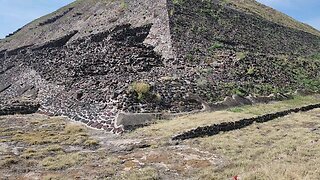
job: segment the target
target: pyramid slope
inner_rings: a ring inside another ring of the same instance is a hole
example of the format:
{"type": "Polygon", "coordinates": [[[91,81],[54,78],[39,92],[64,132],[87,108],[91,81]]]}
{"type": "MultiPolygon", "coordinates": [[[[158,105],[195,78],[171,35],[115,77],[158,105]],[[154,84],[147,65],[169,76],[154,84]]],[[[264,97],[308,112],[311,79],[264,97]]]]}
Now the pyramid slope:
{"type": "Polygon", "coordinates": [[[318,54],[320,46],[319,36],[272,22],[262,17],[246,13],[219,1],[210,2],[201,0],[185,1],[146,1],[142,0],[126,1],[83,1],[73,3],[52,14],[36,20],[3,42],[1,49],[10,49],[0,51],[0,103],[15,99],[23,99],[28,98],[40,102],[40,112],[56,115],[63,115],[92,127],[117,133],[123,131],[123,127],[118,125],[119,114],[130,113],[180,113],[200,111],[206,106],[214,107],[216,102],[234,94],[245,96],[250,94],[261,95],[268,95],[272,93],[288,93],[298,89],[319,90],[320,82],[318,72],[320,72],[320,60],[318,54]]]}
{"type": "Polygon", "coordinates": [[[319,36],[275,23],[255,15],[244,13],[241,10],[235,9],[227,4],[221,3],[209,3],[206,1],[195,0],[197,1],[184,1],[173,3],[171,7],[172,13],[170,16],[170,23],[173,46],[176,48],[180,57],[184,58],[189,55],[195,56],[194,58],[199,59],[212,56],[211,47],[215,44],[224,44],[229,49],[234,49],[237,51],[247,51],[263,53],[271,55],[281,54],[310,55],[319,52],[320,46],[320,36],[319,36]]]}
{"type": "Polygon", "coordinates": [[[300,22],[287,15],[273,9],[254,0],[229,0],[225,2],[231,3],[228,5],[233,5],[235,9],[241,10],[245,12],[260,16],[265,19],[279,24],[288,27],[292,28],[306,32],[319,36],[320,36],[320,32],[316,29],[309,25],[300,22]]]}
{"type": "MultiPolygon", "coordinates": [[[[151,22],[156,23],[158,22],[157,28],[162,28],[152,35],[155,39],[159,39],[159,37],[167,37],[161,40],[163,42],[170,42],[170,38],[168,38],[168,34],[158,35],[168,31],[167,29],[163,29],[163,24],[166,24],[168,12],[166,0],[148,1],[127,1],[121,0],[115,1],[93,0],[78,0],[52,13],[42,17],[26,25],[9,37],[0,40],[0,51],[7,49],[10,50],[26,46],[40,44],[48,41],[53,40],[65,35],[69,32],[78,31],[78,32],[71,40],[97,33],[105,31],[116,25],[128,23],[138,26],[151,22]],[[128,8],[135,9],[135,12],[131,12],[128,8]],[[136,8],[138,3],[141,8],[136,8]]],[[[288,16],[259,3],[254,0],[232,0],[224,1],[216,0],[212,2],[223,4],[245,13],[249,13],[275,23],[319,36],[320,36],[320,32],[317,30],[307,25],[297,21],[288,16]]],[[[167,49],[165,54],[171,53],[167,49]]],[[[170,46],[169,44],[163,46],[170,46]]]]}
{"type": "Polygon", "coordinates": [[[75,31],[79,32],[69,40],[71,41],[80,38],[106,31],[113,28],[114,26],[124,24],[131,24],[136,27],[151,23],[155,24],[154,25],[151,30],[150,35],[145,42],[157,47],[158,52],[164,51],[164,55],[170,56],[171,53],[167,47],[170,40],[168,33],[169,33],[169,27],[165,25],[168,20],[168,16],[166,4],[166,0],[158,0],[154,2],[146,1],[142,0],[128,1],[83,0],[78,0],[50,14],[40,18],[28,24],[11,36],[0,41],[0,50],[12,50],[21,47],[41,44],[62,37],[71,32],[75,31]]]}

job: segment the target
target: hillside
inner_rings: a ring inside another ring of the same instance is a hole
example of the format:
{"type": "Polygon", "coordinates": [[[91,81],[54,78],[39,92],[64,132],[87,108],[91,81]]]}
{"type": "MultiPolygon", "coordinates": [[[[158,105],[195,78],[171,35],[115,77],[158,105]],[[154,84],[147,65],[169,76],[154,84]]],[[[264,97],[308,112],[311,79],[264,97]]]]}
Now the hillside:
{"type": "MultiPolygon", "coordinates": [[[[63,115],[97,129],[103,129],[109,132],[120,133],[127,129],[119,121],[123,122],[126,116],[133,117],[132,113],[139,113],[148,120],[152,117],[168,114],[196,112],[217,109],[217,102],[229,96],[221,107],[225,108],[236,105],[235,99],[241,99],[246,104],[254,103],[257,97],[273,94],[271,100],[287,99],[297,89],[307,91],[318,91],[320,87],[320,60],[319,56],[320,46],[319,32],[284,15],[253,1],[232,1],[172,0],[146,1],[142,0],[96,1],[78,0],[71,4],[28,24],[18,31],[0,42],[0,97],[1,107],[16,101],[27,100],[39,103],[37,112],[53,115],[63,115]]],[[[140,122],[142,118],[135,119],[140,122]]]]}

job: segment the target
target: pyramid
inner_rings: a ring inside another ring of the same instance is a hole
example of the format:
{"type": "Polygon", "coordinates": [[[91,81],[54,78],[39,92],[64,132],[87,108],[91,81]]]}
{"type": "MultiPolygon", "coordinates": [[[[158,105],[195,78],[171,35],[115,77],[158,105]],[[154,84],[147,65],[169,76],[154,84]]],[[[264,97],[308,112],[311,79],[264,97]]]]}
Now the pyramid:
{"type": "Polygon", "coordinates": [[[144,122],[160,114],[167,113],[175,114],[201,111],[205,107],[234,94],[244,96],[252,94],[259,95],[268,95],[272,93],[285,93],[300,89],[316,91],[320,86],[318,73],[320,69],[319,53],[320,49],[320,32],[307,25],[300,23],[285,15],[252,0],[155,0],[151,1],[141,0],[117,0],[113,1],[93,0],[78,0],[69,5],[30,23],[0,41],[0,99],[3,104],[12,100],[27,99],[38,102],[40,106],[38,112],[54,115],[66,116],[73,120],[81,122],[91,127],[117,133],[123,132],[125,128],[132,128],[130,122],[144,122]],[[128,115],[129,119],[126,127],[122,126],[124,115],[128,115]]]}

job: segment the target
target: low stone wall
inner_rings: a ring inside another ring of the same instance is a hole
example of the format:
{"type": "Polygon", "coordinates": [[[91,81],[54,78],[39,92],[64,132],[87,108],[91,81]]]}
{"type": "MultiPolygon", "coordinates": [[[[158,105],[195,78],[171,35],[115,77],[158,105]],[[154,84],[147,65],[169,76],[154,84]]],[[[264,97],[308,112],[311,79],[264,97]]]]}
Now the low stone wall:
{"type": "Polygon", "coordinates": [[[23,114],[31,114],[37,112],[40,106],[38,103],[32,102],[31,101],[23,102],[16,101],[14,102],[7,103],[0,105],[0,116],[2,115],[6,115],[23,114]]]}
{"type": "Polygon", "coordinates": [[[162,119],[171,119],[175,117],[178,117],[190,114],[193,114],[201,112],[206,111],[205,107],[203,110],[198,110],[189,112],[179,113],[119,113],[117,117],[116,116],[115,124],[117,127],[121,127],[120,126],[124,128],[124,130],[132,130],[136,129],[140,127],[146,126],[153,123],[157,120],[162,119]]]}
{"type": "Polygon", "coordinates": [[[42,26],[53,23],[68,13],[73,10],[73,7],[69,8],[61,14],[55,16],[44,21],[45,22],[41,22],[40,21],[39,26],[42,26]]]}
{"type": "Polygon", "coordinates": [[[64,46],[72,37],[78,33],[78,31],[72,31],[70,32],[69,32],[65,35],[61,37],[54,40],[49,41],[42,44],[37,45],[34,47],[32,47],[32,49],[33,51],[40,50],[45,48],[60,47],[64,46]]]}
{"type": "MultiPolygon", "coordinates": [[[[159,119],[170,119],[186,115],[191,114],[202,112],[209,112],[227,109],[229,108],[241,106],[246,105],[251,105],[259,103],[267,103],[273,101],[278,101],[290,99],[294,96],[291,94],[272,94],[268,96],[252,96],[242,97],[238,95],[234,95],[231,97],[226,97],[223,101],[217,102],[213,104],[203,104],[204,109],[190,112],[180,113],[120,113],[116,119],[115,122],[117,126],[123,126],[125,130],[131,130],[148,125],[154,122],[159,119]]],[[[309,95],[315,92],[307,92],[303,90],[297,90],[294,95],[309,95]]]]}
{"type": "Polygon", "coordinates": [[[254,123],[254,122],[258,123],[262,123],[281,117],[283,117],[290,114],[291,113],[303,112],[311,110],[316,108],[320,108],[320,103],[297,108],[291,109],[274,113],[267,114],[260,116],[249,118],[242,119],[238,121],[232,122],[224,122],[219,124],[215,124],[208,126],[203,127],[199,127],[183,133],[177,135],[172,138],[172,140],[183,140],[200,137],[209,136],[215,135],[220,133],[221,132],[225,132],[243,128],[248,126],[254,123]]]}
{"type": "Polygon", "coordinates": [[[119,113],[116,119],[115,124],[117,126],[123,126],[124,128],[124,130],[132,130],[137,128],[142,127],[154,122],[156,120],[161,118],[163,114],[159,113],[119,113]]]}
{"type": "Polygon", "coordinates": [[[293,94],[283,94],[279,93],[275,94],[271,94],[268,96],[254,96],[250,95],[246,97],[243,97],[238,95],[234,95],[231,97],[227,97],[222,101],[211,104],[209,104],[210,108],[210,111],[222,110],[225,109],[239,106],[256,104],[259,103],[268,103],[272,101],[279,101],[291,99],[293,98],[293,95],[308,95],[311,93],[308,93],[303,90],[298,90],[293,94]]]}

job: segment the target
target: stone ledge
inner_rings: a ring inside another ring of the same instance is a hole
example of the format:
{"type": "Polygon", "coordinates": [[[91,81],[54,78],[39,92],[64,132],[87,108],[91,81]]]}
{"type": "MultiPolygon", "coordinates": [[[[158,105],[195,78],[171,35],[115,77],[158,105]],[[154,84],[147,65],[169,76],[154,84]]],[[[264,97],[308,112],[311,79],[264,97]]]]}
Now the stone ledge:
{"type": "Polygon", "coordinates": [[[0,116],[2,115],[6,115],[23,114],[31,114],[37,112],[40,106],[40,104],[36,102],[30,101],[15,101],[11,102],[8,102],[4,104],[0,104],[0,116]]]}

